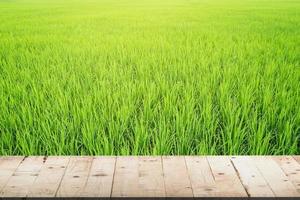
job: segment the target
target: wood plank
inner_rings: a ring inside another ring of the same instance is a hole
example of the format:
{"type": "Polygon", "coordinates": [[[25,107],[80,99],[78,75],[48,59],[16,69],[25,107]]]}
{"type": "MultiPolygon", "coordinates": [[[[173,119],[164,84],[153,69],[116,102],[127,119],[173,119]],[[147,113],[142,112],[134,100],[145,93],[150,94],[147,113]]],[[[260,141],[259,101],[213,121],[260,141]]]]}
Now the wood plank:
{"type": "Polygon", "coordinates": [[[3,189],[1,195],[3,197],[26,197],[32,184],[33,184],[39,173],[44,161],[44,157],[40,156],[35,156],[33,157],[28,157],[23,160],[17,169],[13,174],[3,189]]]}
{"type": "Polygon", "coordinates": [[[176,156],[178,157],[170,156],[163,156],[162,160],[163,162],[163,168],[165,184],[166,192],[166,196],[169,197],[193,197],[193,191],[192,193],[191,185],[187,168],[185,161],[185,158],[182,156],[176,156]]]}
{"type": "Polygon", "coordinates": [[[248,195],[252,197],[300,197],[300,165],[296,160],[298,156],[239,156],[235,157],[217,156],[204,157],[200,156],[166,156],[162,158],[158,156],[146,157],[108,157],[65,157],[49,157],[45,159],[41,157],[19,157],[0,157],[0,192],[0,197],[52,197],[56,196],[65,197],[111,197],[135,197],[240,197],[248,195]]]}
{"type": "Polygon", "coordinates": [[[186,156],[185,159],[186,159],[186,163],[189,175],[194,196],[195,197],[214,197],[218,196],[219,191],[218,189],[212,173],[208,162],[206,157],[204,156],[186,156]]]}
{"type": "Polygon", "coordinates": [[[278,164],[284,172],[285,174],[288,178],[293,184],[297,190],[300,196],[300,164],[291,156],[276,156],[272,158],[278,163],[278,164]]]}
{"type": "Polygon", "coordinates": [[[140,196],[140,193],[138,187],[138,158],[136,157],[124,156],[121,157],[117,157],[116,163],[115,174],[114,178],[113,185],[112,197],[135,197],[140,196]]]}
{"type": "Polygon", "coordinates": [[[149,156],[145,157],[139,157],[139,184],[142,192],[141,196],[146,197],[165,197],[165,188],[163,175],[162,162],[161,157],[154,157],[149,156]]]}
{"type": "Polygon", "coordinates": [[[13,174],[16,170],[17,168],[24,158],[24,156],[12,156],[8,157],[0,157],[0,193],[8,181],[9,179],[13,174]]]}
{"type": "Polygon", "coordinates": [[[293,157],[300,165],[300,156],[293,156],[293,157]]]}
{"type": "Polygon", "coordinates": [[[246,197],[248,196],[229,158],[230,157],[224,156],[209,156],[207,158],[214,177],[219,191],[218,196],[225,197],[246,197]]]}
{"type": "Polygon", "coordinates": [[[262,174],[274,193],[276,197],[292,197],[299,196],[299,195],[296,189],[293,184],[289,181],[287,176],[284,173],[278,164],[270,157],[262,156],[264,157],[253,157],[252,159],[255,164],[258,168],[261,174],[262,174]]]}
{"type": "Polygon", "coordinates": [[[47,159],[41,170],[39,175],[32,186],[28,195],[30,197],[54,197],[56,193],[61,181],[64,174],[69,161],[69,157],[55,157],[51,156],[47,158],[47,159]]]}
{"type": "Polygon", "coordinates": [[[104,156],[100,157],[94,157],[93,159],[91,168],[89,176],[83,190],[80,195],[82,197],[110,197],[111,195],[112,185],[114,173],[116,157],[109,157],[104,156]]]}
{"type": "Polygon", "coordinates": [[[236,157],[232,157],[231,160],[234,165],[234,166],[238,172],[241,181],[250,197],[273,197],[275,196],[270,187],[264,178],[260,173],[256,166],[248,156],[238,156],[236,157]]]}
{"type": "Polygon", "coordinates": [[[81,157],[77,156],[79,157],[71,157],[64,176],[61,183],[56,196],[61,197],[69,197],[80,196],[81,193],[87,181],[93,158],[94,157],[81,157]]]}
{"type": "Polygon", "coordinates": [[[165,197],[165,192],[164,185],[162,168],[161,157],[118,157],[116,163],[116,168],[114,180],[113,185],[112,197],[165,197]]]}

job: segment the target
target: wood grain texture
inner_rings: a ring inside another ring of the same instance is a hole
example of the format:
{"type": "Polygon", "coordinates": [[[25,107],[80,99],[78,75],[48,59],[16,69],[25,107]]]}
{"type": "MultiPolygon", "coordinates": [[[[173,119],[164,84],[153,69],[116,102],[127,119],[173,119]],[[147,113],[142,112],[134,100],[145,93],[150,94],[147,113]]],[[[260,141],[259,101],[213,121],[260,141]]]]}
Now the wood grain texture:
{"type": "Polygon", "coordinates": [[[275,196],[270,187],[264,178],[261,174],[256,166],[252,161],[250,157],[244,156],[238,156],[236,157],[232,157],[231,160],[238,173],[239,176],[242,183],[250,197],[264,197],[268,196],[269,197],[273,197],[275,196]]]}
{"type": "Polygon", "coordinates": [[[94,157],[92,163],[91,169],[86,183],[81,193],[80,194],[81,197],[110,197],[112,188],[113,179],[115,168],[116,157],[109,157],[104,156],[100,157],[94,157]]]}
{"type": "Polygon", "coordinates": [[[162,168],[161,157],[118,157],[117,159],[113,187],[112,197],[165,197],[165,192],[163,176],[162,168]]]}
{"type": "Polygon", "coordinates": [[[93,158],[94,157],[71,157],[65,173],[58,190],[57,195],[59,197],[76,197],[80,196],[81,193],[87,181],[87,180],[90,170],[93,158]]]}
{"type": "Polygon", "coordinates": [[[297,190],[300,196],[300,164],[291,156],[284,156],[286,157],[277,156],[273,157],[273,158],[278,164],[281,167],[285,174],[288,178],[293,184],[297,190]]]}
{"type": "Polygon", "coordinates": [[[13,156],[9,157],[0,157],[0,194],[4,187],[7,183],[9,179],[16,170],[17,169],[19,165],[22,161],[24,157],[22,156],[13,156]]]}
{"type": "Polygon", "coordinates": [[[167,197],[193,197],[193,192],[191,186],[190,180],[185,161],[185,158],[182,156],[176,156],[178,157],[170,156],[164,156],[162,157],[163,165],[164,178],[165,182],[166,194],[167,197]]]}
{"type": "Polygon", "coordinates": [[[300,156],[293,156],[293,157],[300,165],[300,156]]]}
{"type": "Polygon", "coordinates": [[[206,157],[204,156],[186,156],[185,158],[188,171],[194,196],[195,197],[217,197],[220,191],[219,190],[216,183],[210,167],[206,157]]]}
{"type": "Polygon", "coordinates": [[[26,197],[29,191],[31,186],[34,182],[37,177],[38,176],[41,169],[44,161],[44,157],[42,156],[35,156],[33,157],[26,157],[20,164],[16,170],[12,175],[3,189],[1,193],[2,198],[3,197],[26,197]]]}
{"type": "Polygon", "coordinates": [[[138,158],[136,157],[117,157],[115,172],[113,186],[112,197],[135,197],[140,195],[140,193],[138,187],[138,158]]]}
{"type": "Polygon", "coordinates": [[[165,197],[165,189],[163,173],[161,157],[155,157],[147,156],[145,157],[139,157],[139,182],[142,193],[141,196],[144,197],[165,197]]]}
{"type": "Polygon", "coordinates": [[[300,169],[299,156],[185,156],[104,156],[92,157],[73,156],[69,157],[63,156],[53,156],[47,157],[37,156],[24,157],[0,157],[0,197],[7,197],[120,197],[225,197],[300,197],[300,169]]]}
{"type": "Polygon", "coordinates": [[[227,197],[247,197],[248,195],[245,190],[228,156],[209,156],[207,158],[218,189],[218,196],[227,197]]]}
{"type": "Polygon", "coordinates": [[[57,157],[49,156],[46,161],[42,167],[38,177],[36,179],[32,186],[30,187],[30,191],[28,195],[30,197],[55,197],[55,195],[57,191],[61,181],[64,174],[69,161],[69,157],[57,157]]]}
{"type": "Polygon", "coordinates": [[[274,193],[276,197],[295,197],[299,196],[299,195],[296,189],[292,183],[284,173],[280,167],[272,158],[267,156],[262,156],[264,157],[253,157],[252,159],[255,164],[258,168],[260,172],[263,176],[271,188],[274,193]]]}

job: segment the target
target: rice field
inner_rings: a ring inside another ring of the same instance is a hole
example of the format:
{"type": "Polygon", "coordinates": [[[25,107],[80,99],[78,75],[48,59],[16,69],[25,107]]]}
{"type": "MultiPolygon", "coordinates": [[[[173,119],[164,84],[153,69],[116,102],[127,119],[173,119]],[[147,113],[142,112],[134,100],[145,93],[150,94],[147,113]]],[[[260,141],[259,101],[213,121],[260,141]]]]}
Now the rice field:
{"type": "Polygon", "coordinates": [[[92,0],[0,0],[0,155],[183,155],[278,154],[300,154],[300,0],[92,0]]]}

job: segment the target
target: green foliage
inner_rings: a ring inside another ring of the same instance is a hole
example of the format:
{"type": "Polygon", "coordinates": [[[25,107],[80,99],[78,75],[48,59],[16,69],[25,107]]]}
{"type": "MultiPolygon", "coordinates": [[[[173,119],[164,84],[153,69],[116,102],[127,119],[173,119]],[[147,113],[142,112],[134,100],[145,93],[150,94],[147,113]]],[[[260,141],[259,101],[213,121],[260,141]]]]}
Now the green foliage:
{"type": "Polygon", "coordinates": [[[278,0],[86,0],[0,0],[0,155],[35,155],[39,154],[54,155],[134,155],[187,154],[191,155],[212,154],[299,154],[300,114],[300,0],[282,1],[278,0]]]}

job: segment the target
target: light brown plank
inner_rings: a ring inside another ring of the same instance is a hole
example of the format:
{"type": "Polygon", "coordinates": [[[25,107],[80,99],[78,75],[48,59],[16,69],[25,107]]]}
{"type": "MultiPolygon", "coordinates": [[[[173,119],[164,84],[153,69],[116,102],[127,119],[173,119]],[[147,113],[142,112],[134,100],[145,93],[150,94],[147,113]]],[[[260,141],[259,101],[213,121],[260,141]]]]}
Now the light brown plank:
{"type": "Polygon", "coordinates": [[[94,157],[92,163],[91,169],[88,177],[87,182],[83,189],[83,190],[80,195],[82,197],[110,197],[111,194],[112,184],[114,173],[116,157],[108,157],[102,156],[104,157],[94,157]]]}
{"type": "Polygon", "coordinates": [[[293,157],[300,165],[300,156],[293,156],[293,157]]]}
{"type": "Polygon", "coordinates": [[[26,197],[32,184],[33,184],[39,173],[44,161],[44,157],[40,156],[36,156],[32,157],[28,157],[23,160],[17,169],[8,181],[4,188],[3,188],[1,196],[4,197],[26,197]]]}
{"type": "Polygon", "coordinates": [[[238,156],[236,157],[232,157],[231,160],[233,163],[235,167],[238,172],[240,179],[250,197],[273,197],[275,196],[268,184],[264,178],[260,173],[256,166],[252,161],[250,157],[246,156],[238,156]]]}
{"type": "Polygon", "coordinates": [[[62,180],[56,196],[61,197],[69,197],[80,196],[81,193],[86,183],[89,173],[93,157],[71,157],[64,176],[62,180]]]}
{"type": "Polygon", "coordinates": [[[217,197],[219,193],[214,177],[212,173],[208,162],[205,156],[186,156],[185,158],[188,171],[191,183],[194,196],[195,197],[217,197]]]}
{"type": "Polygon", "coordinates": [[[247,195],[246,190],[250,196],[255,197],[277,196],[278,197],[293,196],[300,197],[299,187],[300,185],[300,165],[296,160],[297,156],[259,157],[240,156],[233,158],[218,156],[203,157],[197,156],[176,157],[166,156],[162,161],[161,157],[121,157],[119,163],[115,161],[115,157],[71,157],[69,164],[67,168],[61,168],[67,166],[68,161],[68,157],[48,157],[44,164],[44,157],[29,157],[22,161],[23,157],[0,157],[0,184],[2,184],[2,189],[0,195],[3,197],[53,197],[56,192],[58,196],[65,197],[71,196],[86,197],[109,197],[112,191],[113,197],[162,197],[166,196],[175,197],[216,197],[243,196],[247,195]],[[114,165],[118,165],[116,171],[114,171],[114,165]]]}
{"type": "Polygon", "coordinates": [[[276,197],[293,197],[298,196],[298,193],[292,182],[289,181],[287,176],[284,173],[278,164],[270,157],[253,157],[252,159],[255,164],[258,168],[260,172],[268,183],[274,193],[276,197]]]}
{"type": "Polygon", "coordinates": [[[162,162],[161,157],[155,156],[157,157],[146,156],[148,157],[139,157],[139,184],[141,189],[142,187],[142,192],[141,196],[150,197],[165,197],[165,188],[163,175],[162,162]]]}
{"type": "Polygon", "coordinates": [[[300,164],[291,156],[276,156],[272,158],[278,163],[278,165],[281,167],[285,174],[288,178],[293,184],[297,190],[300,197],[300,164]]]}
{"type": "Polygon", "coordinates": [[[229,158],[230,157],[224,156],[209,156],[207,158],[214,177],[219,191],[218,196],[223,197],[246,197],[248,196],[229,158]]]}
{"type": "Polygon", "coordinates": [[[30,197],[54,197],[56,193],[61,181],[64,174],[69,161],[69,157],[55,157],[52,156],[48,157],[39,174],[39,175],[32,186],[28,195],[30,197]]]}
{"type": "Polygon", "coordinates": [[[113,183],[112,197],[135,197],[140,196],[140,192],[138,186],[138,158],[136,157],[130,157],[124,156],[120,157],[117,157],[116,164],[115,173],[113,183]]]}
{"type": "Polygon", "coordinates": [[[170,156],[163,156],[162,159],[163,163],[164,181],[165,181],[166,195],[168,197],[193,197],[193,193],[191,187],[191,185],[187,168],[185,161],[185,158],[182,156],[176,156],[178,157],[170,156]]]}
{"type": "Polygon", "coordinates": [[[118,157],[116,163],[116,168],[113,185],[112,197],[165,197],[165,192],[162,171],[161,157],[118,157]]]}
{"type": "Polygon", "coordinates": [[[0,193],[8,181],[9,179],[15,171],[23,159],[25,157],[21,156],[12,156],[8,157],[0,157],[0,193]]]}

